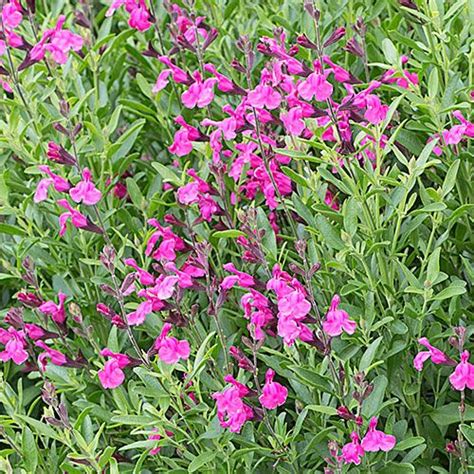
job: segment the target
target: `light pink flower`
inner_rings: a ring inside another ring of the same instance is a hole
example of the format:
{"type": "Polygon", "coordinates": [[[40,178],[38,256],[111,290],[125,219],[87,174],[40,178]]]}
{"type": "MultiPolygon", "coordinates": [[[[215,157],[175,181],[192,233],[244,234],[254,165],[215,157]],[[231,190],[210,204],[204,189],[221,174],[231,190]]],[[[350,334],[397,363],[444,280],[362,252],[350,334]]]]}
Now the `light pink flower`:
{"type": "Polygon", "coordinates": [[[356,323],[349,319],[348,313],[338,308],[340,301],[340,297],[337,295],[335,295],[331,302],[330,308],[326,315],[325,321],[323,323],[323,330],[329,335],[333,337],[341,335],[344,330],[348,334],[354,334],[356,327],[356,323]]]}
{"type": "Polygon", "coordinates": [[[154,343],[154,349],[158,351],[158,355],[160,359],[167,364],[175,364],[181,359],[186,360],[190,354],[190,347],[188,341],[184,340],[179,340],[173,337],[167,336],[173,326],[169,323],[165,323],[159,336],[154,343]]]}
{"type": "Polygon", "coordinates": [[[278,383],[273,381],[275,373],[272,369],[268,369],[265,376],[265,384],[262,390],[262,394],[259,398],[260,403],[266,408],[270,410],[282,405],[286,402],[288,392],[287,388],[278,383]]]}
{"type": "Polygon", "coordinates": [[[454,389],[461,391],[467,388],[474,390],[474,365],[468,362],[470,354],[466,349],[461,355],[461,361],[456,367],[454,371],[449,378],[451,384],[454,389]]]}
{"type": "Polygon", "coordinates": [[[376,429],[377,424],[378,420],[375,416],[369,421],[369,427],[368,431],[365,436],[362,440],[361,445],[363,449],[367,452],[371,452],[382,451],[386,452],[392,450],[396,443],[396,438],[392,435],[388,435],[381,431],[376,429]]]}
{"type": "Polygon", "coordinates": [[[453,365],[453,361],[443,352],[435,347],[431,345],[426,337],[423,337],[418,340],[418,343],[422,345],[428,349],[428,351],[420,351],[415,357],[413,362],[414,366],[417,371],[421,371],[423,368],[424,362],[429,359],[435,364],[453,365]]]}
{"type": "Polygon", "coordinates": [[[4,344],[5,348],[0,353],[0,360],[4,362],[11,360],[16,364],[19,365],[25,362],[28,358],[28,354],[26,350],[26,343],[23,331],[16,331],[13,327],[9,327],[8,330],[0,329],[0,343],[4,344]]]}
{"type": "Polygon", "coordinates": [[[51,316],[52,320],[58,324],[64,324],[66,317],[65,307],[64,303],[68,296],[59,291],[58,296],[59,304],[57,304],[52,301],[48,301],[39,306],[39,310],[43,313],[51,316]]]}
{"type": "Polygon", "coordinates": [[[346,444],[342,447],[342,457],[345,464],[353,464],[358,465],[361,463],[361,459],[365,454],[364,450],[361,446],[359,441],[359,437],[355,431],[351,435],[351,442],[346,444]]]}
{"type": "Polygon", "coordinates": [[[94,205],[101,199],[102,195],[100,191],[95,187],[91,180],[92,176],[90,170],[85,167],[82,173],[83,180],[79,182],[76,186],[69,191],[70,196],[76,203],[80,203],[82,201],[83,204],[90,205],[94,205]]]}
{"type": "Polygon", "coordinates": [[[304,99],[308,101],[313,99],[313,97],[318,101],[325,101],[330,98],[333,92],[333,87],[327,80],[323,74],[315,72],[310,75],[304,81],[299,84],[298,88],[298,92],[300,96],[304,99]]]}
{"type": "Polygon", "coordinates": [[[125,379],[125,375],[122,369],[130,364],[130,358],[126,355],[118,353],[115,353],[106,348],[101,351],[101,355],[109,358],[109,360],[105,363],[103,368],[98,373],[99,380],[104,388],[109,389],[115,388],[121,385],[125,379]]]}

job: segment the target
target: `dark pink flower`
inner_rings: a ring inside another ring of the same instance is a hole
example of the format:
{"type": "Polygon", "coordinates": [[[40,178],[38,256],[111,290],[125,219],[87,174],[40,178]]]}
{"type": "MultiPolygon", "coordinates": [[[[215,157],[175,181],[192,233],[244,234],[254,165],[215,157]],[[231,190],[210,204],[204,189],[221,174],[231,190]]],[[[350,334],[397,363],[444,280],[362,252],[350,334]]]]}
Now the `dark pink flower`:
{"type": "Polygon", "coordinates": [[[199,72],[195,72],[194,75],[195,82],[181,95],[181,99],[184,106],[192,110],[194,107],[203,108],[210,104],[214,98],[214,86],[217,81],[217,78],[209,78],[203,81],[199,72]]]}
{"type": "Polygon", "coordinates": [[[58,235],[63,236],[66,231],[66,223],[70,218],[72,223],[76,228],[87,228],[89,223],[87,218],[82,214],[78,211],[73,208],[65,199],[57,200],[57,204],[64,208],[68,211],[60,215],[59,220],[60,230],[58,235]]]}
{"type": "Polygon", "coordinates": [[[280,104],[282,99],[280,93],[276,91],[270,86],[261,84],[254,89],[248,93],[247,100],[248,104],[256,108],[262,108],[266,107],[267,109],[272,110],[278,108],[280,104]]]}
{"type": "Polygon", "coordinates": [[[282,405],[286,402],[288,392],[287,388],[278,383],[273,381],[275,373],[272,369],[268,369],[265,376],[265,384],[262,390],[262,394],[259,398],[260,403],[266,408],[270,410],[282,405]]]}
{"type": "Polygon", "coordinates": [[[139,267],[135,259],[131,258],[128,258],[124,260],[125,264],[135,269],[141,284],[146,286],[149,285],[153,285],[155,281],[155,279],[150,273],[143,269],[139,267]]]}

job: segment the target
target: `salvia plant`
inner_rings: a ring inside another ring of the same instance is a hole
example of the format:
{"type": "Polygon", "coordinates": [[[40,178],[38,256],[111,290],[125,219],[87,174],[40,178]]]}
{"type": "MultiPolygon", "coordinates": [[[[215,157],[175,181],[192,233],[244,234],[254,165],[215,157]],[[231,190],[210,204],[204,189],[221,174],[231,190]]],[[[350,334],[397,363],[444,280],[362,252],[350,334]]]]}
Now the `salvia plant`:
{"type": "Polygon", "coordinates": [[[474,2],[470,0],[268,0],[260,2],[228,0],[2,0],[0,18],[0,299],[0,471],[8,473],[360,473],[474,473],[474,324],[471,294],[473,279],[473,124],[474,2]]]}

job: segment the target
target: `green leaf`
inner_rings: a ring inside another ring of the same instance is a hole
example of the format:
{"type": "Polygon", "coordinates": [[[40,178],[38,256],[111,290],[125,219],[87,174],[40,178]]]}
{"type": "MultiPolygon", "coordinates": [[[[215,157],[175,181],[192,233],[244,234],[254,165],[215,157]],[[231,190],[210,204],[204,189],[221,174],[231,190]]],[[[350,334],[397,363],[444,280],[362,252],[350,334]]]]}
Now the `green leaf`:
{"type": "Polygon", "coordinates": [[[228,230],[213,232],[212,237],[219,239],[225,239],[229,238],[233,239],[239,237],[239,236],[243,236],[247,235],[243,232],[235,229],[230,229],[228,230]]]}
{"type": "Polygon", "coordinates": [[[474,446],[474,428],[469,426],[465,424],[461,424],[460,427],[460,429],[466,440],[473,446],[474,446]]]}
{"type": "Polygon", "coordinates": [[[126,180],[127,190],[131,199],[133,203],[138,209],[142,209],[143,208],[144,198],[138,185],[134,179],[130,177],[129,176],[126,180]]]}
{"type": "Polygon", "coordinates": [[[337,409],[334,408],[329,406],[319,405],[307,405],[305,408],[309,410],[324,414],[331,416],[337,415],[337,409]]]}
{"type": "MultiPolygon", "coordinates": [[[[459,423],[460,421],[459,407],[458,403],[450,403],[430,412],[429,415],[434,422],[439,425],[443,426],[447,426],[455,423],[459,423]]],[[[464,421],[474,421],[474,407],[468,404],[465,411],[464,416],[464,421]]]]}
{"type": "Polygon", "coordinates": [[[382,41],[382,50],[386,59],[388,63],[392,65],[396,65],[398,63],[399,59],[399,55],[396,48],[391,40],[385,37],[382,41]]]}
{"type": "Polygon", "coordinates": [[[201,467],[216,459],[216,452],[212,451],[206,451],[195,457],[188,467],[188,472],[194,472],[198,471],[201,467]]]}
{"type": "Polygon", "coordinates": [[[344,243],[335,227],[329,222],[327,218],[319,214],[316,218],[316,228],[308,227],[309,231],[315,234],[320,234],[324,242],[330,247],[337,250],[341,250],[344,246],[344,243]]]}
{"type": "Polygon", "coordinates": [[[24,427],[23,431],[22,440],[22,448],[24,465],[28,472],[36,472],[36,468],[38,463],[38,451],[34,436],[32,432],[28,427],[24,427]]]}
{"type": "Polygon", "coordinates": [[[387,462],[385,466],[378,471],[381,474],[410,474],[416,472],[414,466],[411,464],[405,463],[387,462]]]}
{"type": "Polygon", "coordinates": [[[25,236],[26,232],[20,228],[16,226],[8,224],[2,223],[0,223],[0,234],[14,235],[21,236],[25,236]]]}
{"type": "Polygon", "coordinates": [[[443,197],[447,196],[454,187],[455,186],[458,172],[461,161],[462,160],[458,159],[452,163],[446,175],[445,179],[443,183],[442,188],[443,197]]]}
{"type": "Polygon", "coordinates": [[[368,347],[364,353],[361,359],[359,366],[359,371],[363,372],[371,365],[375,357],[378,348],[384,337],[380,336],[380,337],[373,341],[368,347]]]}
{"type": "Polygon", "coordinates": [[[362,413],[366,418],[370,418],[376,415],[382,406],[383,401],[388,382],[387,378],[383,375],[378,375],[372,382],[374,388],[372,392],[369,396],[364,402],[362,409],[362,413]]]}
{"type": "Polygon", "coordinates": [[[398,442],[396,446],[395,445],[395,450],[399,451],[403,451],[409,449],[410,449],[423,443],[425,443],[425,438],[424,438],[420,436],[417,436],[413,437],[407,438],[398,442]]]}
{"type": "Polygon", "coordinates": [[[114,162],[126,156],[127,154],[132,148],[138,136],[146,121],[142,119],[136,122],[133,126],[122,135],[120,137],[110,148],[108,152],[108,158],[114,162]]]}
{"type": "Polygon", "coordinates": [[[168,167],[158,162],[153,162],[152,165],[160,175],[165,182],[170,182],[176,185],[177,186],[181,186],[184,184],[180,177],[179,177],[168,167]]]}
{"type": "Polygon", "coordinates": [[[437,301],[445,300],[446,299],[453,298],[454,296],[458,296],[466,293],[465,285],[467,284],[463,281],[457,281],[452,283],[449,287],[445,288],[432,298],[437,301]]]}

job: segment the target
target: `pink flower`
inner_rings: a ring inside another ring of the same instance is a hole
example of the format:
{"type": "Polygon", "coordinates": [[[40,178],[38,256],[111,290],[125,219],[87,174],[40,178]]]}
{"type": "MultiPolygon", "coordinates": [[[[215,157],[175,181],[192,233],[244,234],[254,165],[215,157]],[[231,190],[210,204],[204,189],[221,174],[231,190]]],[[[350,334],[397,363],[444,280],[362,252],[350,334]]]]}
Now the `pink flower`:
{"type": "Polygon", "coordinates": [[[466,389],[466,387],[474,391],[474,365],[468,362],[470,354],[466,349],[461,355],[461,361],[456,367],[454,371],[449,378],[450,382],[454,389],[461,391],[466,389]]]}
{"type": "Polygon", "coordinates": [[[280,114],[280,118],[284,125],[287,132],[299,136],[303,132],[305,128],[305,124],[303,120],[303,112],[301,107],[293,107],[287,112],[280,114]]]}
{"type": "Polygon", "coordinates": [[[169,323],[165,323],[159,336],[154,343],[154,349],[158,351],[158,355],[160,359],[167,364],[175,364],[181,359],[186,360],[190,354],[190,347],[188,341],[184,340],[177,340],[176,338],[167,336],[173,326],[169,323]]]}
{"type": "Polygon", "coordinates": [[[262,394],[259,398],[260,403],[266,408],[270,410],[282,405],[286,402],[288,392],[287,388],[276,382],[273,382],[273,380],[275,373],[272,369],[268,369],[265,376],[265,384],[262,390],[262,394]]]}
{"type": "Polygon", "coordinates": [[[217,415],[222,427],[227,428],[232,432],[239,433],[245,422],[253,418],[253,412],[251,408],[243,402],[243,399],[249,392],[246,386],[238,382],[232,377],[232,376],[228,375],[223,379],[233,385],[225,389],[221,392],[215,393],[211,396],[216,400],[217,408],[217,415]]]}
{"type": "Polygon", "coordinates": [[[328,206],[337,211],[340,209],[340,206],[337,199],[329,189],[327,189],[324,202],[328,206]]]}
{"type": "MultiPolygon", "coordinates": [[[[157,429],[158,428],[154,428],[152,433],[148,436],[148,440],[154,440],[158,441],[162,439],[161,435],[156,433],[157,429]]],[[[157,445],[157,447],[151,449],[149,453],[151,455],[155,455],[159,453],[161,451],[161,447],[157,445]]],[[[174,434],[170,431],[166,431],[166,435],[170,437],[174,434]]]]}
{"type": "Polygon", "coordinates": [[[390,451],[395,446],[396,442],[396,438],[392,435],[388,435],[383,432],[375,429],[377,425],[378,419],[374,416],[369,423],[369,427],[368,431],[365,436],[362,440],[361,445],[363,449],[368,452],[375,452],[381,450],[385,452],[390,451]]]}
{"type": "Polygon", "coordinates": [[[167,148],[170,152],[180,157],[188,155],[193,149],[193,145],[190,139],[188,130],[181,128],[175,133],[173,143],[167,148]]]}
{"type": "Polygon", "coordinates": [[[62,29],[66,18],[64,15],[60,15],[55,28],[47,30],[39,42],[33,47],[29,53],[30,60],[39,61],[44,58],[46,51],[49,51],[54,61],[59,64],[64,64],[67,62],[69,51],[79,51],[83,45],[83,41],[82,37],[67,30],[62,29]]]}
{"type": "Polygon", "coordinates": [[[115,388],[121,385],[125,379],[125,375],[122,369],[129,365],[131,361],[129,357],[123,354],[113,352],[106,348],[101,351],[101,355],[109,358],[109,360],[105,363],[103,368],[98,373],[99,380],[104,388],[109,389],[115,388]]]}
{"type": "Polygon", "coordinates": [[[185,107],[192,109],[197,106],[199,108],[204,108],[212,102],[214,98],[214,86],[217,81],[217,78],[209,78],[203,81],[201,75],[195,71],[194,76],[195,81],[181,96],[182,102],[185,107]]]}
{"type": "Polygon", "coordinates": [[[18,0],[13,0],[3,6],[2,11],[2,21],[4,26],[9,29],[14,29],[18,27],[21,22],[23,17],[22,14],[22,10],[21,6],[18,2],[18,0]]]}
{"type": "Polygon", "coordinates": [[[223,266],[224,270],[229,272],[234,273],[234,275],[225,277],[220,285],[223,289],[227,290],[231,288],[236,284],[244,288],[249,288],[255,286],[255,281],[253,277],[247,273],[238,271],[232,263],[228,263],[223,266]]]}
{"type": "Polygon", "coordinates": [[[43,372],[45,371],[47,363],[47,358],[55,365],[61,366],[67,364],[68,360],[65,355],[58,351],[49,347],[43,341],[39,340],[35,342],[35,346],[42,348],[45,352],[41,353],[38,358],[39,365],[40,365],[43,372]]]}
{"type": "Polygon", "coordinates": [[[73,208],[65,199],[57,200],[57,204],[69,211],[61,214],[59,218],[60,230],[59,235],[63,236],[66,231],[66,223],[70,218],[72,223],[76,228],[85,228],[89,226],[88,219],[82,214],[78,211],[73,208]]]}
{"type": "Polygon", "coordinates": [[[359,437],[355,431],[351,435],[351,442],[346,444],[342,447],[342,456],[345,464],[350,464],[352,463],[358,465],[361,463],[361,459],[365,453],[359,442],[359,437]]]}
{"type": "Polygon", "coordinates": [[[158,229],[156,232],[154,232],[148,241],[145,253],[147,256],[152,255],[153,258],[157,260],[163,260],[174,261],[176,258],[176,251],[184,250],[185,246],[184,241],[172,231],[172,229],[168,227],[162,227],[156,219],[151,219],[147,222],[158,229]],[[156,250],[154,250],[156,243],[161,239],[163,239],[156,250]]]}
{"type": "Polygon", "coordinates": [[[36,191],[34,197],[34,202],[37,203],[43,201],[47,198],[49,188],[52,184],[56,191],[61,192],[65,192],[69,190],[70,186],[69,182],[65,179],[58,175],[52,172],[48,166],[44,165],[40,165],[38,168],[49,176],[49,178],[44,178],[38,183],[36,191]]]}
{"type": "Polygon", "coordinates": [[[0,360],[4,362],[11,360],[16,364],[19,365],[25,362],[28,358],[28,354],[26,350],[26,343],[23,331],[16,331],[13,327],[9,327],[8,330],[0,329],[0,343],[5,345],[4,351],[0,352],[0,360]]]}
{"type": "Polygon", "coordinates": [[[83,180],[79,182],[76,186],[69,191],[70,196],[76,203],[80,203],[82,201],[83,204],[90,205],[94,205],[101,199],[102,195],[100,191],[95,187],[91,180],[91,174],[89,168],[84,168],[82,174],[83,180]]]}
{"type": "Polygon", "coordinates": [[[306,80],[300,83],[298,87],[298,92],[301,97],[307,101],[312,100],[313,96],[317,101],[325,101],[330,98],[333,92],[333,86],[328,82],[323,74],[316,72],[314,72],[306,78],[306,80]]]}
{"type": "Polygon", "coordinates": [[[129,21],[129,26],[141,32],[148,30],[152,24],[150,21],[150,14],[147,8],[144,0],[139,0],[139,5],[137,6],[131,11],[129,21]]]}
{"type": "Polygon", "coordinates": [[[49,301],[42,304],[39,308],[41,312],[50,316],[55,323],[60,324],[64,324],[66,319],[66,315],[64,303],[68,296],[59,291],[58,296],[59,304],[55,304],[53,301],[49,301]]]}
{"type": "Polygon", "coordinates": [[[155,279],[150,273],[143,269],[139,267],[135,259],[131,258],[128,258],[124,260],[125,264],[135,269],[138,276],[141,284],[146,286],[147,285],[153,285],[155,281],[155,279]]]}
{"type": "Polygon", "coordinates": [[[276,91],[270,86],[261,84],[254,89],[248,93],[247,100],[248,104],[256,108],[260,109],[265,107],[270,110],[278,108],[280,104],[282,99],[280,93],[276,91]]]}
{"type": "Polygon", "coordinates": [[[127,315],[127,320],[129,325],[139,325],[143,324],[147,316],[153,312],[152,302],[148,301],[143,301],[145,302],[140,303],[136,309],[136,310],[132,312],[127,315]]]}
{"type": "Polygon", "coordinates": [[[331,302],[330,308],[326,315],[325,321],[323,323],[323,330],[329,335],[333,337],[341,335],[344,330],[348,334],[354,334],[356,327],[356,323],[349,319],[348,313],[343,310],[338,309],[340,302],[340,297],[337,295],[335,295],[331,302]]]}
{"type": "Polygon", "coordinates": [[[51,140],[48,144],[47,157],[51,160],[57,163],[67,165],[75,165],[76,161],[75,158],[62,147],[51,140]]]}
{"type": "Polygon", "coordinates": [[[414,366],[417,371],[421,371],[423,368],[424,362],[429,359],[435,364],[453,365],[454,363],[445,353],[431,345],[426,337],[423,337],[418,340],[418,343],[422,345],[428,349],[428,351],[420,351],[415,357],[413,362],[414,366]]]}
{"type": "Polygon", "coordinates": [[[364,115],[365,119],[372,124],[376,125],[382,122],[386,117],[388,110],[388,106],[382,104],[380,100],[376,95],[372,94],[368,94],[366,97],[366,111],[364,115]]]}

